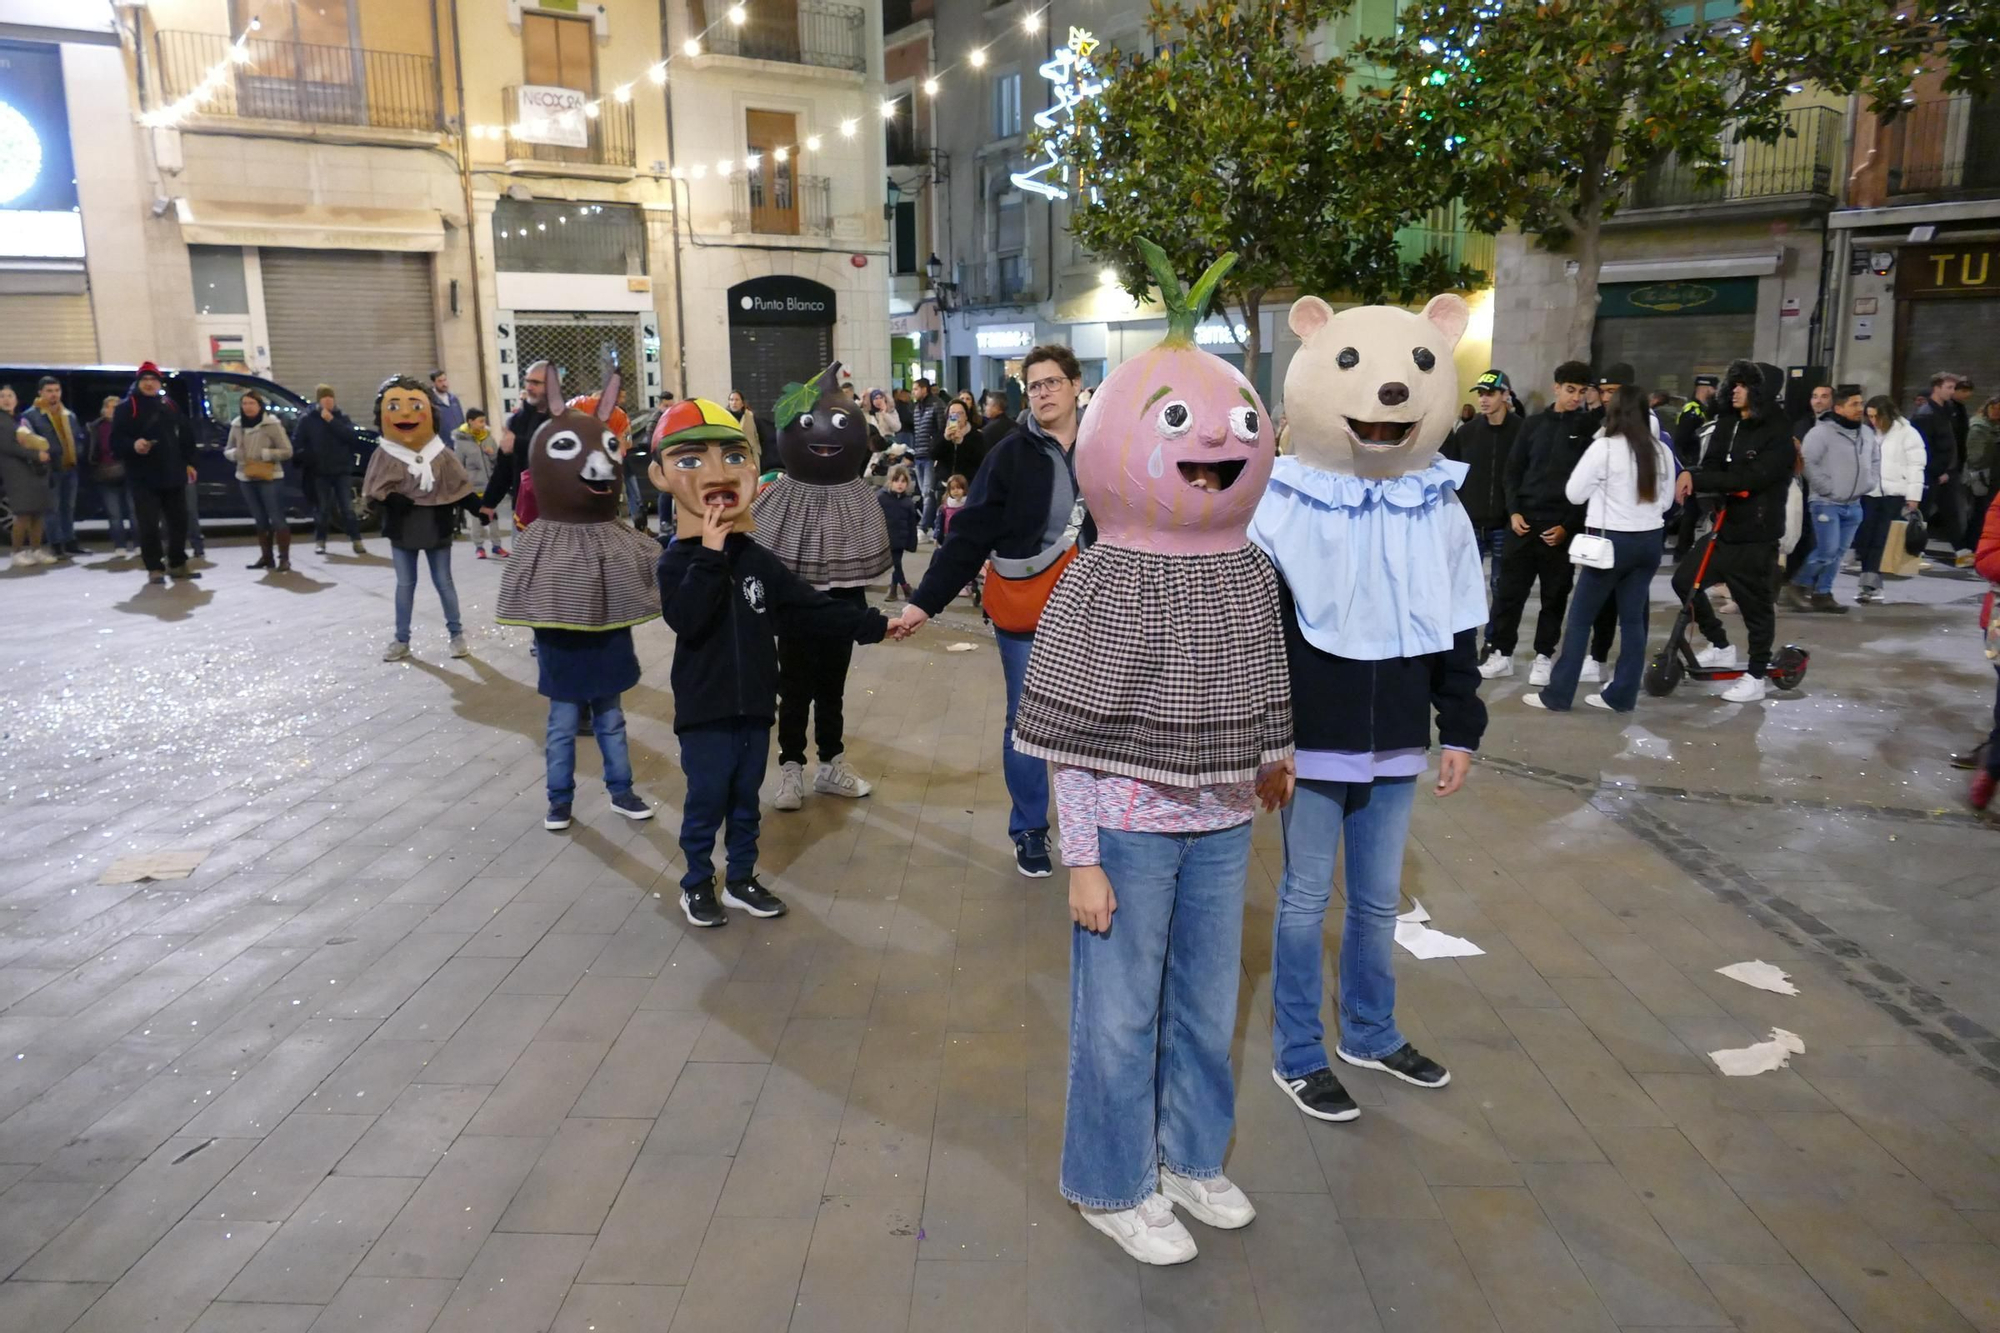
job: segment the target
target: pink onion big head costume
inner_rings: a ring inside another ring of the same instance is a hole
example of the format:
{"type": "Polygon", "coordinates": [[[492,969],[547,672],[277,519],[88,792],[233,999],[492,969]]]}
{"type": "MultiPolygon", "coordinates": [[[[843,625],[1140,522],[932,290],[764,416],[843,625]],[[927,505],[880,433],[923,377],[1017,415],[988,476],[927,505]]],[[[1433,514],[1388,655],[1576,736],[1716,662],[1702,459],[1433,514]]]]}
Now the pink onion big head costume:
{"type": "Polygon", "coordinates": [[[1186,291],[1157,247],[1140,242],[1168,310],[1168,335],[1159,345],[1117,366],[1096,390],[1081,423],[1076,445],[1076,478],[1103,543],[1172,555],[1226,552],[1243,546],[1246,527],[1267,486],[1276,454],[1275,437],[1265,409],[1249,381],[1225,360],[1194,345],[1193,334],[1220,280],[1236,260],[1232,254],[1219,259],[1186,291]]]}

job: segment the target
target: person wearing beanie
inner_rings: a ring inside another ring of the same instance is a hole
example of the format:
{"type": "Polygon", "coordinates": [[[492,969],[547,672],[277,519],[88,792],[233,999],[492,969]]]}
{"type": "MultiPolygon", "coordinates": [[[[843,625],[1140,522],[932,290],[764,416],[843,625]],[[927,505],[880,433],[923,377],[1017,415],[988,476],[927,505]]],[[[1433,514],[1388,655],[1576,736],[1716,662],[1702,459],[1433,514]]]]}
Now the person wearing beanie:
{"type": "Polygon", "coordinates": [[[326,541],[330,515],[338,515],[356,555],[365,555],[353,503],[353,472],[362,441],[356,426],[337,405],[335,388],[323,382],[314,389],[315,407],[302,415],[293,431],[294,458],[309,484],[306,491],[315,498],[315,547],[317,554],[326,555],[326,541]]]}
{"type": "Polygon", "coordinates": [[[131,393],[114,410],[110,431],[113,453],[124,466],[133,497],[142,555],[152,585],[164,584],[168,576],[185,581],[201,577],[188,568],[188,490],[196,477],[194,432],[185,414],[163,391],[163,375],[156,364],[148,360],[139,367],[131,393]]]}
{"type": "Polygon", "coordinates": [[[1560,640],[1574,573],[1568,554],[1570,537],[1582,526],[1583,508],[1569,501],[1565,486],[1594,434],[1598,419],[1585,405],[1585,391],[1596,381],[1589,366],[1579,361],[1567,361],[1555,368],[1551,406],[1527,420],[1507,460],[1503,473],[1508,526],[1480,674],[1489,680],[1514,675],[1512,658],[1528,593],[1539,580],[1541,607],[1534,635],[1535,658],[1528,682],[1533,686],[1547,685],[1560,640]]]}

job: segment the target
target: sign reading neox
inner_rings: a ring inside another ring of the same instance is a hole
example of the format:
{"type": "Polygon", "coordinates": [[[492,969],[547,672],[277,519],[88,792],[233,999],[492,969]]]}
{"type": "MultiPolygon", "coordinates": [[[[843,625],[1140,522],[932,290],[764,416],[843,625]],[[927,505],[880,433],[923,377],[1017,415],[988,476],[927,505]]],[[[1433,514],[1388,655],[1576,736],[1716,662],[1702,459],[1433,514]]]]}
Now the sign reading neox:
{"type": "Polygon", "coordinates": [[[554,86],[526,85],[518,88],[516,113],[513,137],[520,142],[575,148],[589,147],[588,118],[585,108],[590,97],[582,91],[554,86]]]}

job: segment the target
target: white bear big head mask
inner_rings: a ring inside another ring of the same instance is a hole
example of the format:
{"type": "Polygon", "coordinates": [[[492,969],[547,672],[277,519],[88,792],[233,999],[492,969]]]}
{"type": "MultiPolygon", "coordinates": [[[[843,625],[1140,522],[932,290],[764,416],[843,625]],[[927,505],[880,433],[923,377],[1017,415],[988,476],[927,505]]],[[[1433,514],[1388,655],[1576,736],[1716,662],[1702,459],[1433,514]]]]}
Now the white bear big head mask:
{"type": "Polygon", "coordinates": [[[1308,467],[1369,478],[1392,478],[1427,468],[1456,420],[1460,393],[1453,352],[1471,319],[1465,300],[1446,293],[1433,298],[1420,314],[1388,306],[1354,307],[1336,313],[1320,297],[1302,296],[1291,308],[1288,325],[1303,343],[1286,372],[1284,403],[1292,452],[1308,467]]]}

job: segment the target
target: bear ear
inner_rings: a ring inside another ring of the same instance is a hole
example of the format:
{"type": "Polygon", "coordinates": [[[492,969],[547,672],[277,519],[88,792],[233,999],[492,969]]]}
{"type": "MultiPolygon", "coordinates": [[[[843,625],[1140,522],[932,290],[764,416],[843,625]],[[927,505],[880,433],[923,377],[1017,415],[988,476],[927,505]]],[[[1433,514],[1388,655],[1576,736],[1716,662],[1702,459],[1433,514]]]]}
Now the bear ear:
{"type": "Polygon", "coordinates": [[[1307,295],[1300,298],[1292,305],[1288,318],[1289,327],[1303,342],[1308,341],[1329,321],[1333,313],[1329,305],[1319,297],[1307,295]]]}
{"type": "Polygon", "coordinates": [[[1470,322],[1470,309],[1464,299],[1454,294],[1447,293],[1433,297],[1424,309],[1423,316],[1441,331],[1454,346],[1458,343],[1470,322]]]}

